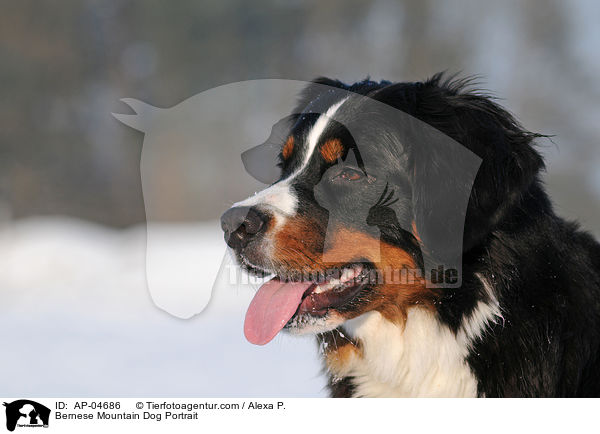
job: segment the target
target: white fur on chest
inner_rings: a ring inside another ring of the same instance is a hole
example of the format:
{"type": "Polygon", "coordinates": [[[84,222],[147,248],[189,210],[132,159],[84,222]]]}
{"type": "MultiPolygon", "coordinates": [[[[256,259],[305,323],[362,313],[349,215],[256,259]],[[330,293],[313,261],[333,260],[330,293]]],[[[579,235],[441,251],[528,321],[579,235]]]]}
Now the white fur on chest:
{"type": "Polygon", "coordinates": [[[355,387],[355,395],[365,397],[477,397],[477,382],[465,360],[468,353],[468,339],[463,332],[456,334],[438,321],[433,313],[421,308],[409,309],[407,321],[404,328],[390,322],[377,312],[370,312],[346,323],[345,327],[352,337],[359,339],[362,345],[362,357],[353,359],[345,374],[353,377],[352,382],[355,387]]]}

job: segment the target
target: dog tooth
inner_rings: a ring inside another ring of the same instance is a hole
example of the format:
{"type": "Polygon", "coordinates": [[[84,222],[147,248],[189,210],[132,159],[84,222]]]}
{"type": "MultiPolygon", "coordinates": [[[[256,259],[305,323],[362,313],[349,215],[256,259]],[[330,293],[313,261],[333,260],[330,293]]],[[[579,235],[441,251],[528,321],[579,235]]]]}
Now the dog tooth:
{"type": "Polygon", "coordinates": [[[353,278],[354,276],[354,270],[352,269],[344,269],[342,273],[342,275],[340,279],[340,282],[343,283],[353,278]]]}

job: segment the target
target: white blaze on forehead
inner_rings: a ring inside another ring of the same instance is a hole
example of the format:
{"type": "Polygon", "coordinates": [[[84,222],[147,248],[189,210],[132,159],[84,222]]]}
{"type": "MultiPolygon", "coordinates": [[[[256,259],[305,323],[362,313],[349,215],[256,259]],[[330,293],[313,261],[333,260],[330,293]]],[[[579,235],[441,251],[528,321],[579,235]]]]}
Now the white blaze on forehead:
{"type": "Polygon", "coordinates": [[[302,170],[308,163],[317,146],[319,139],[325,130],[331,118],[341,106],[348,98],[348,96],[334,104],[323,114],[317,119],[308,136],[306,149],[302,166],[298,172],[302,170]]]}
{"type": "Polygon", "coordinates": [[[233,207],[244,206],[261,206],[286,216],[294,215],[297,209],[298,199],[291,185],[292,181],[299,175],[308,164],[321,136],[325,130],[331,118],[339,108],[348,98],[344,98],[333,105],[323,114],[319,117],[311,129],[308,135],[306,147],[302,164],[288,177],[259,192],[243,201],[234,204],[233,207]]]}

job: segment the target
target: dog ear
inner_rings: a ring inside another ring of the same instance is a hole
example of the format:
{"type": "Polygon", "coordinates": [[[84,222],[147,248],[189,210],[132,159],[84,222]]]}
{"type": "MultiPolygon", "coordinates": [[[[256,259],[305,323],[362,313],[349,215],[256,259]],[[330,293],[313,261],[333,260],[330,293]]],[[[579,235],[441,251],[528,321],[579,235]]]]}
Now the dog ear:
{"type": "MultiPolygon", "coordinates": [[[[405,130],[403,136],[405,145],[408,144],[412,150],[408,162],[411,181],[413,220],[412,227],[413,235],[419,240],[423,256],[425,272],[427,276],[441,267],[445,270],[455,270],[461,276],[462,255],[466,247],[466,238],[465,220],[472,188],[482,161],[479,157],[442,132],[426,124],[416,120],[404,122],[405,130]]],[[[461,284],[457,281],[449,283],[461,284]]]]}
{"type": "Polygon", "coordinates": [[[399,115],[394,135],[399,141],[397,148],[408,157],[408,174],[411,186],[413,214],[412,232],[421,244],[426,274],[434,268],[456,268],[460,272],[463,254],[476,247],[511,213],[515,206],[522,206],[533,185],[537,182],[537,174],[544,167],[542,158],[532,145],[535,138],[542,136],[524,130],[511,115],[486,96],[476,92],[465,90],[468,80],[442,82],[442,75],[437,75],[424,83],[402,83],[390,85],[377,92],[375,98],[403,112],[405,116],[399,115]]]}
{"type": "MultiPolygon", "coordinates": [[[[528,191],[537,180],[537,174],[544,166],[542,156],[532,147],[534,138],[544,136],[524,130],[512,116],[487,96],[474,92],[464,91],[467,80],[440,82],[442,76],[437,76],[418,87],[415,116],[454,140],[482,160],[471,188],[464,224],[463,253],[478,246],[511,211],[514,207],[522,204],[528,191]]],[[[426,228],[431,213],[439,212],[438,203],[443,205],[441,211],[453,210],[453,206],[442,196],[446,194],[463,194],[469,189],[468,176],[464,176],[465,165],[445,147],[448,143],[434,142],[434,149],[424,149],[414,148],[413,166],[415,170],[413,184],[416,215],[416,227],[420,232],[431,233],[433,228],[426,228]]],[[[433,237],[443,236],[444,230],[456,230],[457,221],[450,221],[433,229],[433,237]]]]}

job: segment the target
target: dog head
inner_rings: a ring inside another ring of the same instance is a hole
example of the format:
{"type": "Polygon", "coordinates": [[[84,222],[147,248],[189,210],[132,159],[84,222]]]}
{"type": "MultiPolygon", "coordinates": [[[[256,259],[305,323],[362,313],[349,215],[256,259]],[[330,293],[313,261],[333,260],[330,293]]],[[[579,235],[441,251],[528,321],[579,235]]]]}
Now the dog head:
{"type": "MultiPolygon", "coordinates": [[[[226,241],[241,265],[253,272],[276,275],[259,289],[247,312],[245,335],[253,343],[266,344],[284,327],[295,333],[324,332],[366,312],[376,310],[393,322],[403,322],[411,305],[435,309],[435,302],[445,285],[460,285],[460,262],[464,253],[479,246],[530,186],[543,163],[529,142],[536,136],[521,129],[511,116],[487,97],[464,90],[465,82],[442,82],[440,75],[421,83],[362,82],[349,86],[331,79],[318,79],[305,90],[294,113],[277,124],[265,146],[278,148],[279,158],[277,178],[268,188],[228,209],[221,218],[226,241]],[[431,264],[442,264],[452,271],[441,285],[432,285],[431,264]]],[[[261,161],[260,156],[246,155],[246,160],[261,161]]]]}

